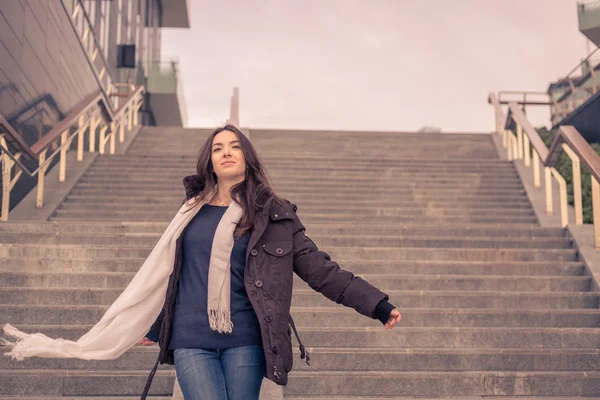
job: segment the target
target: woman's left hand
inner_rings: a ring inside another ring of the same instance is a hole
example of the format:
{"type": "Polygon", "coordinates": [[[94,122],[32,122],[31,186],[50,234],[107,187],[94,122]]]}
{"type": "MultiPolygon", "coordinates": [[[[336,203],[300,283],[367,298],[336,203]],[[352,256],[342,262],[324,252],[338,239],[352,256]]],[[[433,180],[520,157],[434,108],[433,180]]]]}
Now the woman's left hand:
{"type": "Polygon", "coordinates": [[[395,324],[400,322],[401,318],[401,314],[399,313],[397,309],[394,308],[390,313],[389,319],[385,325],[385,329],[387,330],[391,330],[395,324]]]}

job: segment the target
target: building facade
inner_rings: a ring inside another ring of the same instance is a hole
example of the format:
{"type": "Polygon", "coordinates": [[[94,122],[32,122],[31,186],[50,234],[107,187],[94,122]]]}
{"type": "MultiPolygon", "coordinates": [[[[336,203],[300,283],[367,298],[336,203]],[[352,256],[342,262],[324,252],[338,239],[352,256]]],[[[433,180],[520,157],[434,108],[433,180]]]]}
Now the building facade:
{"type": "MultiPolygon", "coordinates": [[[[187,0],[0,0],[0,114],[21,137],[31,147],[91,94],[102,90],[116,108],[123,99],[118,95],[132,84],[146,87],[145,101],[139,116],[144,125],[173,125],[184,126],[186,122],[185,104],[182,95],[177,62],[172,60],[161,60],[161,28],[189,28],[187,0]]],[[[13,191],[11,206],[17,203],[35,183],[32,178],[22,177],[13,191]]],[[[34,160],[24,160],[33,170],[36,166],[34,160]]]]}

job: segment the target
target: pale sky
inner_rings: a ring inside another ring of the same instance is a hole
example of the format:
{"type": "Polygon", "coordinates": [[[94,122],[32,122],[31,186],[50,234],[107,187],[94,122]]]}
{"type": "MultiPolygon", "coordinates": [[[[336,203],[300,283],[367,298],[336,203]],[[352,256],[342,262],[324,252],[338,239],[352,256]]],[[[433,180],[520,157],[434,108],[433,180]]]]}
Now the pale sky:
{"type": "MultiPolygon", "coordinates": [[[[586,56],[586,40],[578,30],[576,0],[192,0],[188,0],[191,29],[164,29],[162,35],[163,58],[179,57],[183,89],[188,111],[188,127],[211,127],[223,123],[229,115],[229,99],[234,85],[240,88],[240,120],[242,126],[254,128],[278,128],[411,131],[426,125],[438,126],[447,132],[490,132],[494,127],[492,107],[486,103],[489,91],[508,90],[545,91],[549,82],[565,75],[586,56]]],[[[534,125],[548,124],[549,109],[539,109],[528,111],[534,125]]]]}

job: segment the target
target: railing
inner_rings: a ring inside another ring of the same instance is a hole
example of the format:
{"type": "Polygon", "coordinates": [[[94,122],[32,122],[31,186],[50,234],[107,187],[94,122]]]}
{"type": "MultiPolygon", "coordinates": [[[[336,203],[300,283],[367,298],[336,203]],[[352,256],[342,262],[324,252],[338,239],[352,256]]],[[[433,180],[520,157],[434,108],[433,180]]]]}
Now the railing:
{"type": "MultiPolygon", "coordinates": [[[[73,0],[74,7],[72,12],[63,4],[67,13],[70,17],[70,21],[73,29],[80,40],[81,46],[91,67],[95,77],[100,87],[107,96],[111,96],[116,86],[110,72],[108,64],[102,53],[102,50],[96,36],[95,37],[93,26],[84,8],[81,0],[73,0]]],[[[118,107],[118,98],[112,98],[113,102],[112,107],[118,107]]]]}
{"type": "Polygon", "coordinates": [[[566,76],[554,85],[557,89],[555,92],[550,94],[551,98],[551,119],[552,125],[556,125],[563,119],[582,105],[590,98],[600,91],[600,59],[592,57],[598,52],[597,48],[589,54],[588,57],[571,70],[566,76]],[[578,76],[572,76],[578,70],[583,69],[582,75],[578,76]],[[564,87],[564,91],[560,89],[564,87]]]}
{"type": "Polygon", "coordinates": [[[594,229],[594,240],[596,249],[600,249],[600,187],[598,183],[600,179],[600,157],[575,128],[571,126],[561,126],[548,150],[538,133],[528,120],[517,102],[509,102],[508,107],[508,115],[505,115],[498,97],[492,93],[487,100],[494,106],[496,125],[496,132],[502,139],[503,146],[507,151],[508,160],[523,160],[524,166],[533,168],[534,188],[541,188],[540,171],[540,162],[544,168],[546,211],[547,215],[553,215],[552,176],[558,182],[559,186],[561,226],[565,227],[568,223],[567,186],[565,180],[554,167],[563,152],[567,154],[572,162],[573,185],[575,216],[575,224],[583,224],[581,181],[581,174],[580,170],[582,165],[591,174],[594,229]],[[509,129],[514,122],[516,135],[509,129]]]}
{"type": "Polygon", "coordinates": [[[0,116],[0,162],[2,166],[2,201],[0,221],[8,221],[11,190],[24,172],[32,177],[38,176],[36,208],[42,208],[44,199],[44,185],[45,175],[51,163],[55,157],[59,156],[59,182],[64,182],[66,175],[66,155],[73,141],[77,138],[77,161],[83,161],[85,134],[88,133],[89,152],[94,153],[96,149],[96,137],[98,133],[98,152],[103,155],[108,142],[110,154],[115,154],[116,140],[117,133],[121,144],[125,139],[125,130],[130,131],[138,124],[138,113],[143,101],[144,88],[128,86],[129,92],[125,95],[126,99],[118,109],[114,110],[109,101],[102,91],[92,94],[77,105],[66,118],[62,120],[32,146],[27,145],[19,135],[4,118],[0,116]],[[38,168],[31,172],[20,160],[23,154],[38,161],[38,168]],[[49,148],[60,139],[60,144],[51,155],[47,155],[49,148]],[[18,151],[13,154],[9,148],[9,144],[18,151]],[[18,168],[13,177],[13,166],[18,168]]]}

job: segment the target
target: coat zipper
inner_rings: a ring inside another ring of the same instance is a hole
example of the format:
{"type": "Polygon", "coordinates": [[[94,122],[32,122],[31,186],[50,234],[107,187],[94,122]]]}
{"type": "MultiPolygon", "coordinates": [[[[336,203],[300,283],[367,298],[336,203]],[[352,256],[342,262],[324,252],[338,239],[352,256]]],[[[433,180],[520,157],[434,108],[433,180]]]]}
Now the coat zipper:
{"type": "MultiPolygon", "coordinates": [[[[270,342],[269,345],[269,350],[272,352],[273,340],[270,323],[265,320],[264,315],[266,311],[265,307],[262,293],[261,288],[257,288],[258,295],[259,301],[263,314],[263,321],[266,323],[268,336],[270,342]]],[[[276,364],[273,367],[273,373],[276,379],[281,379],[281,375],[276,364]]],[[[254,268],[254,274],[255,282],[258,278],[256,272],[256,268],[254,268]]]]}

